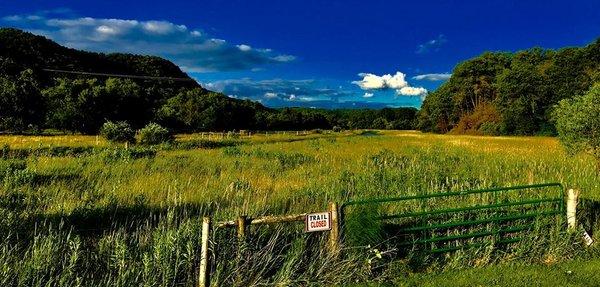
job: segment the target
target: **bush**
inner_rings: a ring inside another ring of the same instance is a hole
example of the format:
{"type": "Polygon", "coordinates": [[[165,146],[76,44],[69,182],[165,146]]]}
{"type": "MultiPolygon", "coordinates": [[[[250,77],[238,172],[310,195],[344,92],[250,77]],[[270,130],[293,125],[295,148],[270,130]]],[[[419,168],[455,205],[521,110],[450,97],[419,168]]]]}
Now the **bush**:
{"type": "Polygon", "coordinates": [[[585,152],[590,154],[596,158],[598,171],[600,171],[600,116],[600,83],[596,83],[585,95],[567,99],[561,100],[555,108],[553,115],[556,122],[556,128],[559,134],[559,138],[569,153],[574,154],[581,152],[585,152]]]}
{"type": "Polygon", "coordinates": [[[154,145],[164,143],[170,143],[174,141],[174,137],[169,130],[155,123],[150,123],[139,131],[140,143],[147,145],[154,145]]]}
{"type": "Polygon", "coordinates": [[[107,121],[109,122],[104,123],[100,130],[100,134],[108,140],[112,142],[126,142],[135,143],[135,132],[128,123],[123,121],[117,122],[107,121]]]}
{"type": "Polygon", "coordinates": [[[502,133],[502,117],[500,113],[494,105],[489,103],[483,103],[476,107],[472,113],[463,115],[457,124],[450,133],[457,134],[488,135],[498,135],[502,133]]]}

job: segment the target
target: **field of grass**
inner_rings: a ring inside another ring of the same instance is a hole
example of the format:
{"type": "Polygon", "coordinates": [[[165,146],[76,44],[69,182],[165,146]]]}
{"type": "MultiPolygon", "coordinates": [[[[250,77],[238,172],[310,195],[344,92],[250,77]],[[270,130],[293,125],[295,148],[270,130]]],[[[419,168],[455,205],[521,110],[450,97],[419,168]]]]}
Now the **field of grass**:
{"type": "MultiPolygon", "coordinates": [[[[252,216],[296,213],[325,210],[329,201],[344,202],[350,200],[558,181],[567,187],[581,189],[584,201],[600,202],[600,180],[591,157],[566,155],[556,139],[540,137],[489,137],[433,135],[407,131],[372,132],[262,134],[224,139],[214,136],[208,140],[206,135],[179,135],[175,145],[154,147],[128,147],[110,144],[93,136],[0,136],[0,148],[5,145],[0,162],[0,235],[4,238],[0,248],[0,285],[43,286],[109,285],[114,286],[146,285],[150,286],[195,285],[199,252],[200,217],[209,214],[216,220],[230,220],[240,215],[252,216]],[[64,150],[55,147],[78,147],[78,151],[64,150]]],[[[442,262],[431,264],[416,273],[399,260],[382,263],[378,268],[369,259],[373,248],[365,247],[338,261],[320,253],[324,235],[302,233],[302,227],[277,226],[252,230],[254,241],[246,257],[235,263],[224,259],[235,255],[231,249],[233,234],[226,229],[216,233],[215,242],[220,243],[214,252],[220,254],[213,269],[213,285],[227,285],[234,281],[235,274],[245,276],[244,285],[305,285],[313,283],[346,285],[353,282],[403,284],[397,279],[407,275],[412,285],[421,285],[435,279],[436,273],[455,268],[467,271],[449,274],[465,286],[478,278],[477,272],[492,277],[496,270],[503,273],[518,270],[541,277],[541,272],[558,272],[556,276],[564,276],[561,269],[537,264],[543,262],[552,264],[574,258],[586,266],[585,259],[598,260],[597,250],[581,250],[574,244],[556,239],[566,237],[559,231],[538,235],[546,239],[535,247],[520,246],[520,251],[492,257],[479,251],[451,254],[442,262]],[[525,269],[510,266],[514,264],[535,264],[525,269]]],[[[600,227],[592,222],[587,229],[596,232],[600,227]]],[[[579,280],[598,279],[590,273],[579,280]]],[[[474,281],[482,285],[494,285],[489,281],[474,281]]]]}
{"type": "MultiPolygon", "coordinates": [[[[438,287],[449,286],[512,286],[516,287],[541,286],[545,287],[556,286],[596,286],[600,280],[600,274],[597,272],[600,267],[600,260],[596,259],[582,261],[572,261],[549,265],[531,265],[527,266],[517,265],[498,265],[462,270],[449,271],[437,273],[417,274],[410,274],[403,278],[397,279],[393,284],[397,286],[434,286],[438,287]]],[[[387,286],[390,284],[371,284],[371,286],[387,286]]]]}

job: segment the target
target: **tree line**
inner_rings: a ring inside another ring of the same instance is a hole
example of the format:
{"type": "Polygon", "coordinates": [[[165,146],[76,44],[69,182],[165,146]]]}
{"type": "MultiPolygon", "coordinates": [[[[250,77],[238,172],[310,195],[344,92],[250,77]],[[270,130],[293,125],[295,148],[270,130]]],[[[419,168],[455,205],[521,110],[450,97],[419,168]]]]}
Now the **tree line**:
{"type": "Polygon", "coordinates": [[[439,88],[427,96],[418,115],[417,126],[420,130],[441,133],[451,132],[456,133],[499,135],[534,135],[538,134],[551,135],[557,134],[552,112],[559,101],[586,93],[594,83],[600,81],[600,39],[585,47],[550,50],[535,48],[514,53],[488,52],[459,64],[454,70],[450,79],[439,88]]]}
{"type": "Polygon", "coordinates": [[[121,121],[129,123],[133,128],[140,128],[150,122],[156,122],[176,132],[220,131],[231,130],[280,130],[331,129],[335,127],[346,129],[413,129],[417,111],[413,108],[388,108],[380,110],[355,109],[349,110],[334,110],[299,108],[270,109],[252,101],[235,99],[197,87],[174,89],[151,86],[145,87],[130,79],[110,78],[105,79],[91,78],[56,78],[54,84],[43,88],[33,75],[34,71],[27,69],[15,76],[0,75],[0,131],[18,133],[39,131],[49,129],[87,134],[96,134],[104,123],[111,121],[121,121]]]}

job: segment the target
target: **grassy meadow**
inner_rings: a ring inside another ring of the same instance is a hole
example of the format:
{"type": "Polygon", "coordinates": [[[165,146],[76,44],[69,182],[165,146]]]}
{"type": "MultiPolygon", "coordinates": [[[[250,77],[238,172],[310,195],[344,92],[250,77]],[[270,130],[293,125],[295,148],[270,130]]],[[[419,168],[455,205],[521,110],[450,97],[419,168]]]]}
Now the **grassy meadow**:
{"type": "MultiPolygon", "coordinates": [[[[282,134],[220,137],[203,134],[179,135],[175,144],[152,147],[114,145],[94,136],[0,136],[0,247],[0,285],[39,286],[132,286],[195,286],[198,261],[201,216],[210,214],[216,221],[231,220],[240,215],[253,216],[323,211],[329,201],[344,202],[349,200],[551,182],[561,182],[566,188],[579,188],[587,207],[600,201],[600,181],[594,161],[585,155],[573,156],[566,155],[557,139],[544,137],[491,137],[435,135],[409,131],[336,132],[317,133],[289,132],[282,134]]],[[[346,246],[349,255],[339,260],[323,254],[324,234],[304,234],[299,226],[258,227],[251,230],[252,242],[243,256],[235,260],[231,230],[217,230],[214,235],[216,262],[213,267],[212,285],[216,286],[231,285],[237,282],[241,285],[346,285],[350,283],[389,284],[417,286],[451,269],[477,267],[466,271],[466,278],[478,279],[481,285],[492,285],[493,269],[527,273],[563,271],[552,266],[574,259],[583,266],[587,260],[600,267],[596,248],[585,250],[559,228],[539,231],[535,238],[499,255],[490,256],[488,250],[458,251],[417,270],[401,259],[387,260],[386,253],[394,251],[386,246],[346,246]],[[510,266],[535,266],[523,269],[510,266]]],[[[589,231],[599,231],[598,223],[586,222],[589,231]]],[[[591,272],[584,280],[596,278],[591,272]]]]}

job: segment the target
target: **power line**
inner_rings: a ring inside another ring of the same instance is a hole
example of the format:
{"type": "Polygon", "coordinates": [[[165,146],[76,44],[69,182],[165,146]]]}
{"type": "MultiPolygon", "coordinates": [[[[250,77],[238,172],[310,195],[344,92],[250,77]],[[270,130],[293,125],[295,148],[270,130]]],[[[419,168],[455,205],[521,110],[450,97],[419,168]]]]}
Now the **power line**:
{"type": "Polygon", "coordinates": [[[80,75],[95,76],[112,77],[127,78],[138,79],[159,80],[182,81],[195,81],[194,79],[188,78],[163,77],[151,76],[128,75],[124,74],[118,74],[98,73],[78,71],[73,71],[53,69],[42,69],[43,71],[55,73],[76,74],[80,75]]]}

